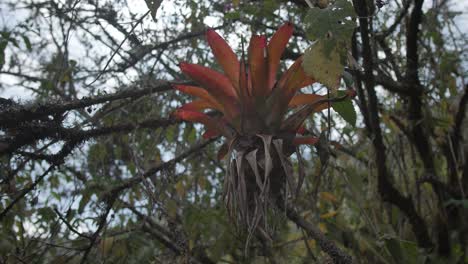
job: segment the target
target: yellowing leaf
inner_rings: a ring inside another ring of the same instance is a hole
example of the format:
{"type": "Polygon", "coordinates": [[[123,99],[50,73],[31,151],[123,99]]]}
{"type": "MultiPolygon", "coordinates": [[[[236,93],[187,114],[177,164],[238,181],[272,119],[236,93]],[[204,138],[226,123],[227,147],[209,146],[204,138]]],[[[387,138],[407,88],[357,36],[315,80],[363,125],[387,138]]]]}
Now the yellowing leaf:
{"type": "Polygon", "coordinates": [[[320,194],[319,194],[321,199],[324,200],[329,201],[335,203],[337,202],[337,199],[332,193],[328,192],[320,192],[320,194]]]}
{"type": "Polygon", "coordinates": [[[112,249],[113,246],[116,241],[114,237],[109,237],[101,240],[100,243],[99,249],[102,255],[108,255],[112,249]]]}
{"type": "Polygon", "coordinates": [[[336,211],[330,211],[330,212],[323,214],[319,217],[322,219],[328,219],[333,217],[337,215],[339,213],[336,211]]]}
{"type": "Polygon", "coordinates": [[[335,39],[334,45],[338,42],[343,42],[350,43],[353,32],[356,25],[354,19],[351,19],[356,16],[353,6],[350,1],[344,0],[339,0],[333,1],[334,3],[328,6],[328,1],[320,0],[316,1],[320,7],[320,8],[315,7],[308,10],[305,20],[305,29],[307,37],[312,40],[320,39],[328,37],[331,33],[335,39]]]}
{"type": "Polygon", "coordinates": [[[183,181],[178,181],[175,186],[176,191],[177,193],[180,197],[184,197],[185,195],[186,189],[184,184],[183,181]]]}
{"type": "Polygon", "coordinates": [[[177,203],[173,200],[168,200],[166,203],[166,209],[168,214],[171,219],[174,219],[177,215],[177,211],[178,207],[177,203]]]}
{"type": "Polygon", "coordinates": [[[319,230],[324,233],[327,233],[327,228],[325,223],[319,223],[319,230]]]}
{"type": "Polygon", "coordinates": [[[207,186],[208,183],[206,178],[204,177],[199,177],[198,181],[198,185],[201,190],[205,190],[207,186]]]}
{"type": "Polygon", "coordinates": [[[191,238],[189,241],[189,249],[192,250],[193,249],[195,244],[193,240],[191,238]]]}
{"type": "Polygon", "coordinates": [[[311,46],[305,52],[302,66],[306,74],[323,84],[333,91],[336,91],[339,85],[340,81],[341,74],[343,73],[344,67],[341,61],[340,54],[336,47],[329,51],[326,50],[329,41],[322,39],[317,41],[311,46]]]}
{"type": "Polygon", "coordinates": [[[388,126],[392,131],[397,132],[401,132],[400,128],[391,120],[390,115],[383,113],[382,114],[382,120],[386,126],[388,126]]]}
{"type": "Polygon", "coordinates": [[[307,239],[308,246],[313,249],[317,248],[316,247],[316,241],[313,239],[309,239],[308,241],[307,239]]]}

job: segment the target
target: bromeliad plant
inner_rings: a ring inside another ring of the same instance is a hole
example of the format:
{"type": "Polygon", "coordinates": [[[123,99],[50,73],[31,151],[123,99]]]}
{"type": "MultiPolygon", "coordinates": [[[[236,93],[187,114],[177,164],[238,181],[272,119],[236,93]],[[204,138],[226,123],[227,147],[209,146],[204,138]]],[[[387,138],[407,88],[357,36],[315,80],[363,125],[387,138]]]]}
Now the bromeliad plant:
{"type": "Polygon", "coordinates": [[[278,80],[277,75],[281,56],[293,32],[293,24],[287,23],[278,29],[268,43],[265,36],[252,35],[248,48],[247,61],[243,53],[240,60],[222,37],[213,30],[206,31],[207,40],[224,74],[197,64],[180,63],[180,70],[201,86],[174,85],[176,90],[199,98],[175,110],[174,116],[185,121],[202,123],[206,128],[204,138],[223,136],[227,139],[217,156],[220,157],[229,152],[229,163],[224,188],[227,205],[232,216],[248,226],[251,232],[261,223],[266,223],[268,203],[288,200],[288,193],[293,194],[299,190],[303,178],[295,179],[292,174],[293,169],[288,157],[293,153],[295,144],[315,144],[319,141],[317,137],[296,136],[304,131],[302,124],[310,114],[325,109],[330,105],[330,101],[344,99],[347,95],[342,98],[329,99],[318,94],[295,94],[302,88],[315,83],[314,79],[306,75],[302,67],[302,57],[298,58],[278,80]],[[223,115],[220,116],[204,114],[204,109],[214,109],[223,115]],[[290,110],[299,109],[289,115],[290,110]]]}

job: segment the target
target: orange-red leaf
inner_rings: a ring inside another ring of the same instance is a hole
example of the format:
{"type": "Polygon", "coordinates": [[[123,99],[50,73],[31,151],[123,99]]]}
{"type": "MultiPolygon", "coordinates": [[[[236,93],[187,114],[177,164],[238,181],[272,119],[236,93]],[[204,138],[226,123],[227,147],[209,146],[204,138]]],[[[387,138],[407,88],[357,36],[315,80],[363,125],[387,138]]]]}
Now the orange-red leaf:
{"type": "Polygon", "coordinates": [[[200,112],[206,109],[216,109],[216,107],[214,105],[207,101],[202,99],[198,99],[186,104],[185,104],[178,109],[183,110],[200,112]]]}
{"type": "Polygon", "coordinates": [[[357,93],[354,89],[348,89],[346,92],[348,96],[348,97],[352,99],[352,98],[356,97],[357,93]]]}
{"type": "Polygon", "coordinates": [[[304,144],[313,145],[317,144],[319,140],[319,138],[315,137],[308,136],[306,137],[296,137],[294,138],[292,143],[297,146],[298,145],[304,144]]]}
{"type": "Polygon", "coordinates": [[[271,39],[268,45],[267,51],[268,57],[268,87],[270,91],[273,87],[276,80],[276,75],[279,65],[281,56],[283,53],[290,38],[291,38],[293,31],[293,25],[288,22],[279,28],[275,33],[271,39]]]}
{"type": "Polygon", "coordinates": [[[206,130],[202,136],[204,137],[202,138],[208,139],[213,138],[219,136],[220,136],[221,133],[217,130],[211,129],[207,129],[209,130],[206,130]]]}
{"type": "Polygon", "coordinates": [[[287,111],[288,105],[291,100],[298,89],[311,84],[314,83],[314,80],[307,76],[305,74],[301,66],[302,61],[302,57],[298,58],[283,75],[277,84],[277,88],[273,90],[272,94],[268,100],[268,104],[272,109],[271,116],[267,123],[277,123],[281,118],[287,111]]]}
{"type": "Polygon", "coordinates": [[[228,78],[224,75],[218,72],[206,67],[200,65],[184,63],[182,63],[179,65],[183,73],[187,75],[192,79],[201,84],[207,90],[209,94],[216,98],[217,101],[222,104],[225,110],[225,114],[231,119],[238,115],[239,111],[237,104],[237,95],[234,88],[228,78]]]}
{"type": "Polygon", "coordinates": [[[180,63],[179,66],[183,73],[187,75],[192,79],[202,85],[213,96],[218,99],[233,98],[237,98],[237,95],[233,86],[229,79],[224,75],[216,71],[206,67],[200,65],[194,64],[184,63],[180,63]]]}
{"type": "Polygon", "coordinates": [[[267,73],[268,73],[266,56],[267,52],[266,47],[266,36],[261,36],[255,35],[251,38],[248,50],[248,56],[252,82],[252,91],[254,96],[264,96],[268,95],[269,91],[267,87],[267,80],[268,78],[267,73]]]}
{"type": "Polygon", "coordinates": [[[316,112],[320,104],[314,104],[310,105],[304,105],[301,109],[294,113],[290,116],[282,123],[281,128],[282,131],[290,131],[294,132],[298,130],[301,126],[303,123],[311,113],[316,112]]]}
{"type": "Polygon", "coordinates": [[[290,99],[299,89],[314,83],[315,80],[308,76],[307,76],[302,67],[302,57],[298,58],[282,76],[278,83],[279,88],[282,90],[285,96],[285,99],[290,99]]]}
{"type": "Polygon", "coordinates": [[[232,138],[234,136],[235,132],[233,129],[226,125],[226,120],[218,120],[207,115],[199,112],[191,111],[181,109],[177,109],[172,115],[174,117],[186,121],[200,123],[206,126],[207,131],[213,131],[213,132],[209,132],[209,136],[214,134],[214,131],[216,131],[219,133],[216,135],[222,135],[228,138],[232,138]]]}
{"type": "Polygon", "coordinates": [[[303,126],[301,126],[297,129],[296,134],[300,134],[303,135],[305,134],[307,130],[306,130],[305,126],[301,125],[303,126]]]}
{"type": "Polygon", "coordinates": [[[207,138],[216,136],[221,135],[225,136],[227,138],[232,138],[236,133],[236,131],[227,125],[225,119],[220,119],[211,117],[205,114],[199,112],[183,110],[184,109],[177,109],[172,115],[176,118],[187,121],[196,123],[200,123],[206,126],[206,130],[204,137],[208,137],[207,138]]]}
{"type": "Polygon", "coordinates": [[[217,33],[214,30],[210,29],[206,33],[206,37],[216,59],[223,69],[224,72],[231,82],[234,87],[238,88],[239,84],[239,61],[236,55],[231,48],[223,38],[217,33]]]}
{"type": "Polygon", "coordinates": [[[214,106],[214,108],[222,112],[223,112],[223,108],[221,104],[212,96],[205,89],[198,87],[194,86],[182,85],[174,85],[174,88],[178,90],[183,93],[194,96],[209,102],[214,106]]]}
{"type": "MultiPolygon", "coordinates": [[[[293,97],[289,103],[288,107],[290,108],[294,108],[300,106],[308,104],[312,104],[317,102],[317,101],[325,98],[325,97],[320,95],[314,94],[298,94],[293,97]]],[[[325,107],[328,104],[324,103],[325,107]]]]}
{"type": "Polygon", "coordinates": [[[204,124],[207,128],[217,129],[217,124],[215,120],[209,116],[205,114],[199,112],[186,110],[182,109],[177,109],[173,114],[173,116],[179,119],[191,122],[195,122],[204,124]]]}

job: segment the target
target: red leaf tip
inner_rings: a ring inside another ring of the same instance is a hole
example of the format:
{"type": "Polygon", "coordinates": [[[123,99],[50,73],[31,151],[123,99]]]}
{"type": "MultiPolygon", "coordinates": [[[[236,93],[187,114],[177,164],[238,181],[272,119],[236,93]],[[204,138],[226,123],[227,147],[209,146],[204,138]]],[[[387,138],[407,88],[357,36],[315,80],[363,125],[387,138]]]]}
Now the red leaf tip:
{"type": "Polygon", "coordinates": [[[181,111],[182,111],[184,110],[177,109],[171,113],[170,116],[171,118],[176,119],[182,119],[180,115],[181,115],[181,111]]]}
{"type": "Polygon", "coordinates": [[[317,144],[319,140],[319,138],[315,137],[297,137],[293,139],[293,145],[295,145],[295,146],[304,144],[313,145],[317,144]]]}
{"type": "Polygon", "coordinates": [[[292,31],[294,28],[294,24],[292,22],[288,21],[279,28],[287,27],[285,28],[291,28],[292,31]]]}
{"type": "Polygon", "coordinates": [[[180,91],[181,89],[180,85],[174,84],[171,85],[174,90],[176,90],[180,91]]]}
{"type": "Polygon", "coordinates": [[[306,128],[304,126],[300,126],[296,132],[298,134],[304,135],[306,132],[306,128]]]}
{"type": "Polygon", "coordinates": [[[262,49],[267,47],[267,37],[264,35],[252,35],[251,39],[251,43],[253,41],[255,41],[256,45],[259,45],[256,47],[262,48],[262,49]]]}
{"type": "Polygon", "coordinates": [[[189,64],[185,62],[181,62],[178,64],[179,68],[183,69],[184,68],[189,64]]]}
{"type": "Polygon", "coordinates": [[[262,48],[266,48],[267,46],[267,37],[264,35],[263,35],[259,36],[259,37],[261,45],[262,48]]]}
{"type": "Polygon", "coordinates": [[[219,36],[217,32],[213,29],[212,28],[208,28],[206,31],[205,35],[208,41],[211,40],[209,39],[217,36],[219,36]]]}
{"type": "Polygon", "coordinates": [[[352,98],[356,97],[357,93],[356,90],[352,89],[348,89],[347,92],[348,97],[352,98]]]}

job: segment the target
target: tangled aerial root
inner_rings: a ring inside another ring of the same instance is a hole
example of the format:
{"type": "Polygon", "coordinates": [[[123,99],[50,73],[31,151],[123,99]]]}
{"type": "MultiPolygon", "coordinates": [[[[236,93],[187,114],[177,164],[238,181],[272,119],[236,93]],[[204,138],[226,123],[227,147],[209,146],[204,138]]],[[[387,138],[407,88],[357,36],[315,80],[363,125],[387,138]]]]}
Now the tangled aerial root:
{"type": "Polygon", "coordinates": [[[297,180],[294,176],[294,172],[292,164],[283,147],[285,140],[280,138],[274,139],[272,135],[257,135],[253,137],[238,137],[231,142],[229,149],[228,169],[225,177],[224,188],[224,199],[230,216],[237,228],[242,229],[239,231],[247,232],[247,245],[254,234],[257,230],[264,237],[269,238],[275,229],[271,224],[274,217],[278,212],[276,204],[280,201],[286,203],[288,200],[297,196],[303,181],[304,175],[302,167],[303,163],[298,150],[299,164],[299,176],[297,180]]]}

